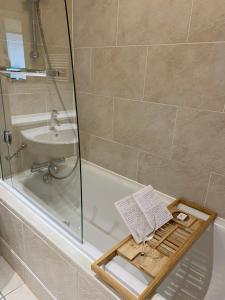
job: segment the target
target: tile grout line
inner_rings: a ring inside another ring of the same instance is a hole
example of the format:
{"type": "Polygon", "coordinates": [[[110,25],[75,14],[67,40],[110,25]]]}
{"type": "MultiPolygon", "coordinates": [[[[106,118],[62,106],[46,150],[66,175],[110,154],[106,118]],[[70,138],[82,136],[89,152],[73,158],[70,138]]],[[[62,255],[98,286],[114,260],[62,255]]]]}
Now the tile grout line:
{"type": "Polygon", "coordinates": [[[207,186],[205,195],[203,201],[203,206],[206,206],[206,203],[208,195],[210,185],[213,173],[214,172],[210,172],[210,174],[207,186]]]}
{"type": "MultiPolygon", "coordinates": [[[[46,245],[59,257],[68,265],[70,265],[70,263],[68,263],[64,256],[64,253],[60,250],[47,238],[42,235],[36,228],[31,225],[25,220],[21,217],[16,214],[16,212],[13,212],[13,209],[7,206],[7,205],[3,200],[0,204],[20,222],[23,224],[24,228],[28,228],[26,229],[29,230],[46,245]]],[[[12,250],[11,252],[15,253],[14,255],[16,254],[16,256],[22,263],[23,261],[23,260],[19,258],[20,257],[12,250]]],[[[1,236],[0,239],[2,240],[1,236]]],[[[4,244],[8,245],[7,243],[4,244]]],[[[10,248],[9,245],[8,248],[10,248]]]]}
{"type": "Polygon", "coordinates": [[[138,179],[139,167],[139,163],[140,153],[141,153],[138,149],[137,155],[136,170],[136,177],[135,179],[138,183],[138,179]]]}
{"type": "Polygon", "coordinates": [[[120,5],[119,1],[121,0],[117,0],[117,16],[116,31],[116,46],[118,46],[118,39],[119,25],[119,6],[120,8],[119,3],[120,5]]]}
{"type": "MultiPolygon", "coordinates": [[[[89,85],[90,90],[92,90],[92,76],[93,62],[93,48],[90,48],[90,67],[89,65],[90,69],[89,80],[90,80],[89,85]]],[[[78,92],[79,94],[79,91],[78,92]]]]}
{"type": "Polygon", "coordinates": [[[172,159],[174,145],[174,143],[176,132],[177,123],[178,115],[178,109],[177,107],[176,112],[174,123],[174,127],[172,136],[171,147],[171,152],[169,157],[171,161],[172,159]]]}
{"type": "Polygon", "coordinates": [[[0,299],[5,300],[6,300],[5,295],[4,296],[0,290],[0,296],[1,298],[0,299]]]}
{"type": "MultiPolygon", "coordinates": [[[[23,282],[23,284],[22,285],[17,287],[10,291],[6,294],[4,296],[1,292],[1,295],[4,297],[0,299],[1,300],[7,300],[8,296],[12,294],[19,289],[23,288],[21,287],[25,287],[30,288],[24,283],[25,282],[21,279],[23,282]]],[[[15,272],[18,276],[19,276],[19,275],[15,272]]]]}
{"type": "Polygon", "coordinates": [[[222,112],[225,113],[225,102],[224,105],[222,112]]]}
{"type": "Polygon", "coordinates": [[[27,285],[25,275],[25,271],[26,271],[31,274],[30,275],[34,277],[47,293],[54,299],[55,297],[50,291],[38,277],[33,273],[32,269],[30,269],[29,265],[28,265],[15,253],[13,249],[11,249],[7,242],[1,237],[0,238],[1,241],[10,253],[12,255],[16,258],[23,267],[24,269],[24,279],[22,279],[25,285],[29,288],[31,288],[27,285]]]}
{"type": "MultiPolygon", "coordinates": [[[[86,131],[82,131],[87,134],[89,134],[88,135],[96,138],[107,142],[116,144],[130,149],[130,150],[134,150],[139,151],[139,155],[140,153],[144,153],[160,159],[165,159],[166,161],[170,161],[178,163],[187,165],[188,167],[188,162],[182,162],[184,161],[174,159],[168,156],[166,158],[161,155],[157,155],[157,153],[152,152],[148,152],[148,151],[138,147],[139,146],[133,146],[121,143],[122,142],[118,142],[118,141],[103,137],[90,133],[86,131]]],[[[210,172],[213,174],[217,174],[225,177],[225,174],[221,174],[216,172],[210,172]]]]}
{"type": "Polygon", "coordinates": [[[160,155],[156,155],[158,154],[152,152],[148,152],[148,151],[141,148],[125,144],[122,143],[115,140],[103,137],[90,133],[86,131],[82,131],[86,134],[88,134],[88,135],[104,141],[107,142],[113,143],[130,149],[130,150],[134,150],[139,151],[139,154],[144,153],[148,155],[149,155],[153,156],[157,158],[164,159],[171,161],[177,162],[178,163],[182,163],[182,161],[176,160],[169,157],[165,158],[160,155]]]}
{"type": "MultiPolygon", "coordinates": [[[[19,259],[21,259],[21,261],[26,261],[27,256],[26,253],[25,237],[25,229],[24,224],[25,223],[21,222],[22,228],[22,238],[23,246],[22,244],[23,249],[22,247],[23,251],[23,257],[19,259]]],[[[25,268],[23,264],[23,274],[25,280],[25,268]]]]}
{"type": "Polygon", "coordinates": [[[88,134],[88,135],[102,140],[108,142],[114,143],[124,147],[128,148],[132,150],[137,150],[137,148],[136,147],[124,144],[112,139],[107,138],[96,135],[83,130],[84,133],[88,134]]]}
{"type": "MultiPolygon", "coordinates": [[[[96,96],[101,97],[109,98],[120,99],[118,100],[122,101],[139,102],[140,103],[142,102],[152,104],[165,106],[174,107],[178,107],[178,106],[174,104],[170,104],[158,102],[151,101],[145,100],[141,97],[136,99],[120,97],[121,96],[112,96],[101,94],[83,91],[78,91],[79,94],[83,94],[96,96]]],[[[217,111],[220,113],[223,113],[221,112],[217,111]]],[[[216,110],[215,112],[217,112],[216,110]]]]}
{"type": "MultiPolygon", "coordinates": [[[[126,98],[118,96],[112,96],[101,94],[83,91],[78,91],[79,94],[84,94],[97,96],[102,97],[119,99],[121,101],[140,102],[152,104],[165,106],[172,107],[187,109],[194,110],[200,112],[202,111],[207,112],[216,113],[224,115],[225,113],[225,109],[220,111],[218,110],[201,109],[199,108],[188,106],[179,105],[173,104],[169,104],[161,102],[157,102],[146,100],[142,97],[138,98],[126,98]]],[[[225,108],[225,105],[224,106],[225,108]]]]}
{"type": "MultiPolygon", "coordinates": [[[[26,46],[30,46],[32,44],[31,42],[26,40],[22,42],[13,40],[14,39],[9,39],[9,41],[13,44],[21,45],[22,44],[26,46]]],[[[57,48],[62,48],[60,49],[68,50],[69,48],[61,44],[55,44],[54,47],[57,48]]],[[[1,38],[0,39],[0,43],[6,44],[8,41],[7,39],[1,38]]],[[[42,51],[43,43],[38,43],[38,45],[41,49],[42,51]]],[[[50,44],[50,43],[46,45],[48,46],[53,46],[50,44]]]]}
{"type": "Polygon", "coordinates": [[[99,46],[83,46],[75,47],[75,49],[86,49],[92,48],[96,49],[113,48],[118,48],[137,47],[149,47],[170,46],[189,45],[198,45],[217,44],[225,44],[225,41],[215,41],[197,42],[191,42],[183,41],[185,42],[173,43],[164,43],[146,44],[135,44],[121,45],[117,45],[99,46]]]}
{"type": "Polygon", "coordinates": [[[194,4],[194,0],[192,0],[190,14],[188,25],[188,29],[186,41],[188,43],[190,35],[190,31],[191,27],[192,17],[194,4]]]}
{"type": "Polygon", "coordinates": [[[144,100],[145,92],[146,83],[147,75],[148,61],[149,51],[149,47],[147,47],[146,56],[145,66],[144,73],[144,80],[143,89],[142,96],[144,100]]]}
{"type": "Polygon", "coordinates": [[[114,116],[115,112],[115,98],[114,96],[112,100],[113,101],[113,105],[112,109],[113,107],[112,114],[112,140],[114,140],[114,129],[115,119],[114,121],[115,115],[114,116]]]}

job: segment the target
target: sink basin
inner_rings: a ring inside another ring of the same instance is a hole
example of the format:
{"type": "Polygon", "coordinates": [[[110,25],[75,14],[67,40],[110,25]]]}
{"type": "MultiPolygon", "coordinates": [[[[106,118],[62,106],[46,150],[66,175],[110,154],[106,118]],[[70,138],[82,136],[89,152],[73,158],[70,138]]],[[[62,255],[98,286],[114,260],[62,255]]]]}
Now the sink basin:
{"type": "Polygon", "coordinates": [[[66,144],[68,145],[73,144],[78,142],[77,137],[77,129],[76,125],[67,123],[65,124],[61,124],[60,126],[56,126],[56,131],[49,130],[49,126],[44,126],[30,129],[22,130],[21,133],[23,137],[29,141],[30,141],[43,144],[48,144],[59,145],[66,144]]]}

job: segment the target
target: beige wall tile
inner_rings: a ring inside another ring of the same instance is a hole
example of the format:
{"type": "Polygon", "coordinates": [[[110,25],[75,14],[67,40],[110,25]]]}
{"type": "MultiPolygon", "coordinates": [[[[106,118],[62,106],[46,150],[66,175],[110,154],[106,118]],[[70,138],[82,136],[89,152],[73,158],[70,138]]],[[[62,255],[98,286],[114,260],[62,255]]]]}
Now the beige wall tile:
{"type": "Polygon", "coordinates": [[[193,10],[191,22],[189,41],[200,42],[223,41],[225,40],[224,22],[225,14],[225,2],[222,0],[194,0],[193,5],[193,10]]]}
{"type": "Polygon", "coordinates": [[[1,254],[3,257],[8,263],[23,280],[24,280],[25,271],[24,270],[24,266],[17,256],[16,257],[15,253],[5,241],[1,238],[0,237],[0,242],[1,254]]]}
{"type": "Polygon", "coordinates": [[[225,218],[225,176],[213,173],[212,172],[210,180],[208,191],[206,199],[206,206],[212,209],[218,213],[220,217],[225,218]]]}
{"type": "Polygon", "coordinates": [[[89,48],[79,48],[81,49],[76,49],[74,50],[75,54],[75,59],[74,57],[75,65],[76,89],[78,90],[87,92],[90,91],[91,85],[91,51],[93,51],[89,48]]]}
{"type": "Polygon", "coordinates": [[[54,250],[50,246],[31,231],[31,229],[24,225],[25,260],[25,262],[28,266],[38,277],[42,282],[53,294],[57,299],[70,300],[74,300],[76,295],[76,287],[75,282],[76,270],[71,266],[54,250]]]}
{"type": "Polygon", "coordinates": [[[118,0],[76,0],[74,7],[74,38],[76,46],[110,46],[115,45],[116,41],[117,12],[118,0]]]}
{"type": "Polygon", "coordinates": [[[60,111],[69,110],[73,110],[75,105],[74,92],[73,85],[71,85],[70,88],[64,89],[63,87],[59,87],[58,89],[59,93],[59,96],[55,88],[52,86],[46,97],[46,109],[48,112],[56,109],[56,110],[60,111]]]}
{"type": "Polygon", "coordinates": [[[81,151],[82,157],[88,160],[105,168],[127,177],[134,179],[136,179],[137,153],[137,151],[127,146],[116,143],[112,141],[108,141],[97,137],[86,134],[82,132],[81,139],[81,151]]]}
{"type": "MultiPolygon", "coordinates": [[[[21,0],[6,0],[8,1],[0,0],[0,38],[5,40],[7,39],[6,34],[11,33],[21,34],[25,42],[31,42],[31,31],[30,16],[31,6],[29,1],[25,2],[21,0]]],[[[58,0],[50,0],[46,1],[40,1],[40,7],[42,23],[46,40],[48,44],[55,45],[60,45],[64,47],[68,47],[68,43],[67,26],[65,10],[64,1],[58,0]]],[[[71,9],[69,6],[69,16],[71,19],[71,9]]],[[[38,42],[40,43],[40,39],[38,42]]]]}
{"type": "Polygon", "coordinates": [[[174,129],[176,113],[176,107],[152,103],[120,99],[116,99],[114,111],[114,139],[119,142],[145,150],[149,152],[169,156],[171,150],[173,133],[174,129]]]}
{"type": "Polygon", "coordinates": [[[164,43],[170,43],[185,42],[187,37],[188,27],[191,9],[192,0],[151,0],[153,1],[145,0],[120,0],[119,5],[119,26],[118,43],[119,45],[130,44],[141,44],[164,43]]]}
{"type": "MultiPolygon", "coordinates": [[[[8,53],[7,44],[5,41],[0,41],[0,62],[1,66],[10,66],[10,61],[8,53]]],[[[17,44],[15,43],[14,42],[13,45],[15,44],[16,47],[17,44]]]]}
{"type": "MultiPolygon", "coordinates": [[[[52,69],[59,71],[59,77],[55,77],[55,81],[56,81],[58,85],[62,85],[66,84],[73,83],[72,78],[72,59],[71,55],[73,51],[62,46],[58,47],[49,45],[47,46],[48,54],[49,58],[52,69]]],[[[42,80],[45,84],[46,82],[52,85],[53,85],[51,77],[46,78],[48,79],[44,78],[42,80]]],[[[46,53],[47,52],[42,49],[43,56],[46,58],[46,53]]],[[[37,81],[37,78],[34,79],[37,81]]],[[[48,64],[47,67],[49,67],[48,64]]]]}
{"type": "MultiPolygon", "coordinates": [[[[87,272],[80,268],[75,267],[75,264],[69,258],[60,256],[57,247],[48,244],[48,238],[38,236],[38,232],[34,231],[26,225],[24,225],[25,233],[24,237],[26,254],[23,260],[15,255],[15,254],[6,242],[0,237],[0,247],[5,258],[20,275],[28,286],[40,300],[67,300],[83,300],[91,298],[113,300],[119,299],[102,284],[87,272]],[[79,291],[78,288],[78,281],[79,283],[79,291]]],[[[0,218],[5,224],[4,226],[10,225],[9,220],[0,218]]],[[[18,217],[13,214],[12,217],[13,221],[17,223],[18,217]]]]}
{"type": "Polygon", "coordinates": [[[9,33],[13,33],[20,34],[22,35],[24,40],[26,41],[30,41],[29,26],[29,17],[28,10],[25,9],[23,1],[11,0],[6,1],[2,0],[0,2],[0,39],[2,39],[6,40],[7,38],[6,34],[9,33]]]}
{"type": "Polygon", "coordinates": [[[141,153],[139,159],[138,180],[139,182],[147,185],[150,184],[156,189],[171,196],[176,197],[183,197],[187,199],[201,203],[203,203],[204,198],[206,191],[209,176],[209,172],[195,168],[186,164],[172,160],[161,158],[145,153],[141,153]]]}
{"type": "Polygon", "coordinates": [[[113,114],[113,98],[109,97],[105,97],[88,94],[78,94],[77,100],[78,102],[78,113],[79,117],[80,129],[89,133],[99,136],[99,137],[112,138],[113,114]]]}
{"type": "Polygon", "coordinates": [[[26,269],[25,270],[25,283],[38,298],[38,300],[57,300],[43,285],[34,274],[26,269]]]}
{"type": "Polygon", "coordinates": [[[224,155],[225,141],[225,116],[223,113],[219,113],[206,111],[201,111],[190,109],[179,109],[178,114],[174,144],[173,159],[184,162],[190,165],[198,165],[206,167],[212,170],[220,170],[225,171],[225,159],[224,155]]]}
{"type": "Polygon", "coordinates": [[[8,78],[1,76],[1,82],[0,84],[2,92],[2,95],[6,95],[9,94],[14,93],[14,87],[8,79],[8,78]]]}
{"type": "Polygon", "coordinates": [[[46,81],[46,79],[38,79],[33,77],[29,77],[24,81],[11,81],[11,85],[13,88],[14,94],[31,94],[44,93],[48,91],[48,85],[46,81]]]}
{"type": "Polygon", "coordinates": [[[16,94],[14,95],[9,95],[9,96],[11,115],[22,115],[40,113],[46,112],[46,95],[44,94],[16,94]]]}
{"type": "MultiPolygon", "coordinates": [[[[11,170],[9,162],[4,159],[2,159],[1,164],[2,171],[2,175],[4,178],[5,179],[9,179],[11,176],[11,170]]],[[[8,148],[6,144],[2,143],[0,146],[1,157],[2,155],[3,157],[7,155],[8,155],[8,148]]],[[[10,181],[9,182],[10,184],[10,181]]]]}
{"type": "Polygon", "coordinates": [[[68,145],[62,144],[55,146],[57,145],[44,144],[33,142],[24,138],[23,137],[22,141],[27,144],[27,148],[22,152],[22,164],[23,170],[29,170],[32,166],[35,163],[39,163],[47,161],[50,161],[54,159],[58,159],[63,157],[67,158],[73,156],[75,152],[74,145],[68,145]]]}
{"type": "Polygon", "coordinates": [[[78,299],[83,300],[97,299],[98,300],[113,300],[120,299],[115,296],[111,295],[110,296],[110,292],[103,288],[103,286],[92,276],[80,271],[78,274],[78,299]]]}
{"type": "Polygon", "coordinates": [[[40,7],[42,22],[42,24],[47,44],[51,45],[52,46],[61,46],[67,48],[69,47],[68,30],[66,17],[64,1],[58,0],[51,0],[47,1],[41,1],[40,3],[40,7]]]}
{"type": "Polygon", "coordinates": [[[24,256],[24,250],[23,229],[23,225],[21,221],[11,212],[1,204],[0,205],[0,234],[1,236],[7,243],[16,253],[19,257],[23,258],[24,256]]]}
{"type": "Polygon", "coordinates": [[[200,44],[198,45],[185,45],[163,46],[155,46],[149,48],[147,75],[145,90],[145,99],[152,101],[166,103],[210,110],[217,110],[222,111],[224,106],[225,92],[225,75],[224,77],[225,62],[224,57],[225,45],[217,44],[200,44]]]}
{"type": "Polygon", "coordinates": [[[146,63],[147,47],[130,47],[132,48],[125,47],[113,48],[103,48],[93,49],[92,74],[92,90],[97,93],[108,96],[112,96],[132,98],[138,98],[143,96],[144,76],[145,63],[146,63]]]}

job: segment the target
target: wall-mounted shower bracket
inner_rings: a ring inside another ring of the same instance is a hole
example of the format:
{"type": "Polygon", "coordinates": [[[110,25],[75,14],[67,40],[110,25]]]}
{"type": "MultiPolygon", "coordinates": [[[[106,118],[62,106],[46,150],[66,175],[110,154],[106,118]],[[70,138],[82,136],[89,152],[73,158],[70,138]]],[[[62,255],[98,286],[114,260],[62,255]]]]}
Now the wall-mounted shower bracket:
{"type": "Polygon", "coordinates": [[[23,68],[16,68],[10,67],[0,66],[0,74],[8,78],[15,79],[16,79],[15,76],[22,75],[20,76],[35,77],[59,77],[60,75],[59,71],[58,70],[50,69],[42,70],[23,68]]]}

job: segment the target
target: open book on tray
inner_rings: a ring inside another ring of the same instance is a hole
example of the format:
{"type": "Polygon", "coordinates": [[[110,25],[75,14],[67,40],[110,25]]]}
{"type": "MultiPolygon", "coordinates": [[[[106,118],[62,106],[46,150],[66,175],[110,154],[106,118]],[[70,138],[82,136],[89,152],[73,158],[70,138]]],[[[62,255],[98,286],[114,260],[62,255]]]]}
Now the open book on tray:
{"type": "Polygon", "coordinates": [[[172,214],[170,212],[167,208],[165,203],[160,200],[157,191],[154,190],[152,186],[149,185],[135,193],[120,200],[115,203],[117,209],[125,223],[133,237],[136,243],[140,243],[151,235],[151,233],[163,226],[166,223],[173,218],[172,214]]]}

